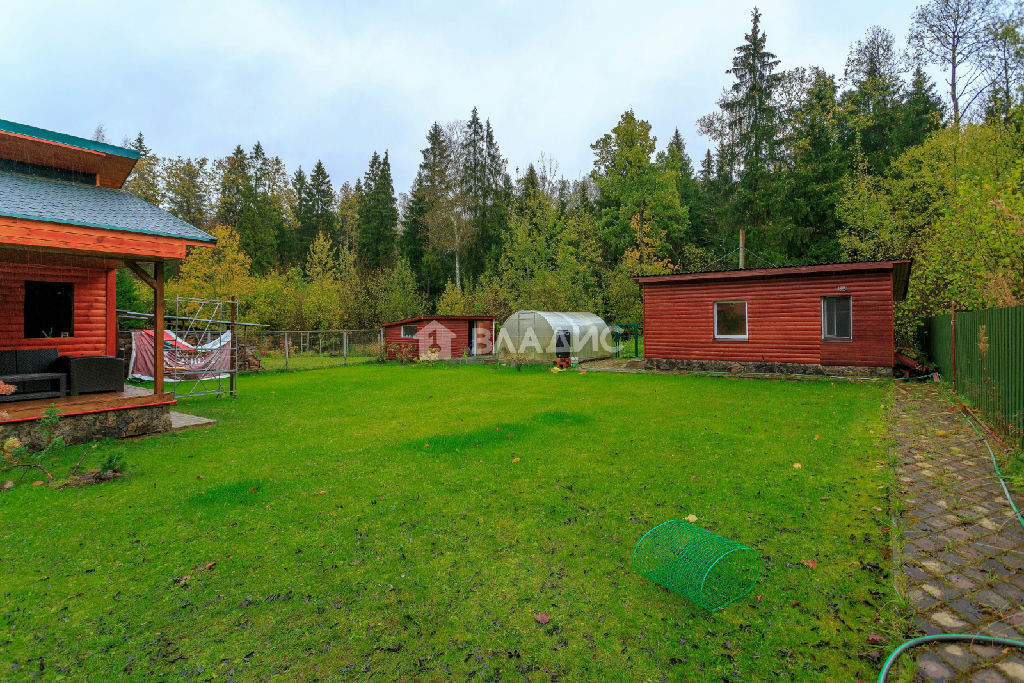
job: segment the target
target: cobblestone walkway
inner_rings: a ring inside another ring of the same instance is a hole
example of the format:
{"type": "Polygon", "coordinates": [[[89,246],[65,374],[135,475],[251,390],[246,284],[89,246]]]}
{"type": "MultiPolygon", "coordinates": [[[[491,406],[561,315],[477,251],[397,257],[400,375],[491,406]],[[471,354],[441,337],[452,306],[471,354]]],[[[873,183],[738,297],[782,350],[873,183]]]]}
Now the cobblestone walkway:
{"type": "MultiPolygon", "coordinates": [[[[950,411],[934,384],[896,383],[892,432],[898,457],[898,475],[904,504],[901,519],[905,533],[902,560],[910,597],[916,608],[915,626],[923,634],[952,633],[976,633],[1020,639],[1024,634],[1024,534],[1003,494],[986,447],[957,411],[950,411]]],[[[1018,649],[952,644],[916,649],[919,679],[934,681],[1024,681],[1024,653],[1018,649]]]]}

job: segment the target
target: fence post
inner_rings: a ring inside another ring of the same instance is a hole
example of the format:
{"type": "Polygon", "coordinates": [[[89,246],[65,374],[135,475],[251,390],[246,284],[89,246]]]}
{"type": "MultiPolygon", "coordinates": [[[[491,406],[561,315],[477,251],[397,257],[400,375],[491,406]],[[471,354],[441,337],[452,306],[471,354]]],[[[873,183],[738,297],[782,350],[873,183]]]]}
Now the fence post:
{"type": "Polygon", "coordinates": [[[956,392],[957,383],[956,334],[956,306],[954,301],[951,308],[951,341],[952,349],[951,353],[952,359],[952,384],[954,395],[956,392]]]}
{"type": "Polygon", "coordinates": [[[347,364],[348,346],[348,332],[346,329],[343,333],[343,360],[344,364],[347,364]]]}
{"type": "Polygon", "coordinates": [[[236,397],[236,378],[238,370],[238,360],[239,342],[237,336],[237,300],[236,296],[232,296],[230,302],[230,364],[231,366],[229,376],[229,396],[236,397]]]}
{"type": "Polygon", "coordinates": [[[284,340],[285,364],[285,369],[288,369],[289,365],[289,335],[286,330],[284,340]]]}

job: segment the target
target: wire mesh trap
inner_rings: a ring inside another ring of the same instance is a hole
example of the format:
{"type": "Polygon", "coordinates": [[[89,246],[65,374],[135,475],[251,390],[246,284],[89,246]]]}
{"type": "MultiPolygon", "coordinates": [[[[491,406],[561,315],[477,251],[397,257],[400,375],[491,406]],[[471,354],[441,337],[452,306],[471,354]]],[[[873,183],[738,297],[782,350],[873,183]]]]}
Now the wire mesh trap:
{"type": "Polygon", "coordinates": [[[760,573],[761,561],[755,550],[684,521],[669,520],[649,530],[639,541],[634,550],[632,562],[635,569],[641,574],[709,611],[716,611],[737,600],[751,591],[760,573]]]}

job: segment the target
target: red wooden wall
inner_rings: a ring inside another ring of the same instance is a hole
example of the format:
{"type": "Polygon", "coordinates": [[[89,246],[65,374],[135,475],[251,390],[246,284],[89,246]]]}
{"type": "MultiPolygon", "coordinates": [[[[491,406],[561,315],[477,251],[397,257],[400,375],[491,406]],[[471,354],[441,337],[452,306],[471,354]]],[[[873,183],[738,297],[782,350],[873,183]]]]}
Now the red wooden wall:
{"type": "Polygon", "coordinates": [[[63,355],[116,355],[116,271],[108,268],[79,266],[0,262],[0,350],[56,348],[63,355]],[[24,339],[24,301],[26,281],[74,282],[74,303],[73,338],[24,339]]]}
{"type": "MultiPolygon", "coordinates": [[[[469,349],[469,332],[471,319],[443,319],[441,320],[421,320],[407,324],[416,326],[421,331],[433,322],[440,325],[453,334],[450,354],[442,353],[438,358],[445,359],[461,356],[465,350],[469,349]]],[[[401,338],[401,324],[393,324],[384,327],[386,345],[396,344],[404,346],[413,346],[415,350],[414,357],[419,358],[426,356],[430,346],[436,345],[436,341],[430,341],[425,337],[421,338],[401,338]]],[[[475,320],[477,328],[486,328],[489,335],[493,324],[493,320],[475,320]]],[[[389,359],[395,359],[395,353],[389,353],[389,359]]]]}
{"type": "Polygon", "coordinates": [[[854,271],[834,274],[768,277],[753,279],[708,280],[653,283],[644,285],[644,357],[693,360],[757,361],[880,367],[892,367],[894,351],[893,284],[891,271],[854,271]],[[826,341],[821,338],[821,296],[850,295],[852,299],[852,341],[826,341]],[[713,307],[714,301],[747,300],[748,340],[718,340],[714,338],[713,307]]]}

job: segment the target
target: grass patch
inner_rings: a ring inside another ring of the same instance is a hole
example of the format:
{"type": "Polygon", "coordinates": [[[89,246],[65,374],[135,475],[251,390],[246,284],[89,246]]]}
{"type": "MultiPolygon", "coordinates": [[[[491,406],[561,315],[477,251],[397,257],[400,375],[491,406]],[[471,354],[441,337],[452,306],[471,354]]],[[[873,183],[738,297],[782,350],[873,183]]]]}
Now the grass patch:
{"type": "MultiPolygon", "coordinates": [[[[496,678],[500,677],[651,678],[871,678],[882,649],[867,642],[869,632],[896,636],[895,599],[887,560],[886,494],[884,434],[889,385],[564,372],[480,366],[362,366],[243,377],[238,399],[197,398],[178,408],[217,419],[217,426],[140,440],[101,442],[87,457],[125,456],[131,476],[98,486],[61,490],[24,486],[0,495],[0,561],[4,570],[0,670],[19,678],[44,670],[76,678],[218,676],[496,678]],[[654,524],[691,515],[699,525],[755,548],[764,560],[764,571],[753,593],[719,613],[709,614],[633,572],[629,561],[635,542],[654,524]],[[538,611],[551,615],[546,626],[534,621],[538,611]]],[[[82,446],[58,451],[49,466],[68,469],[81,456],[82,446]]]]}

